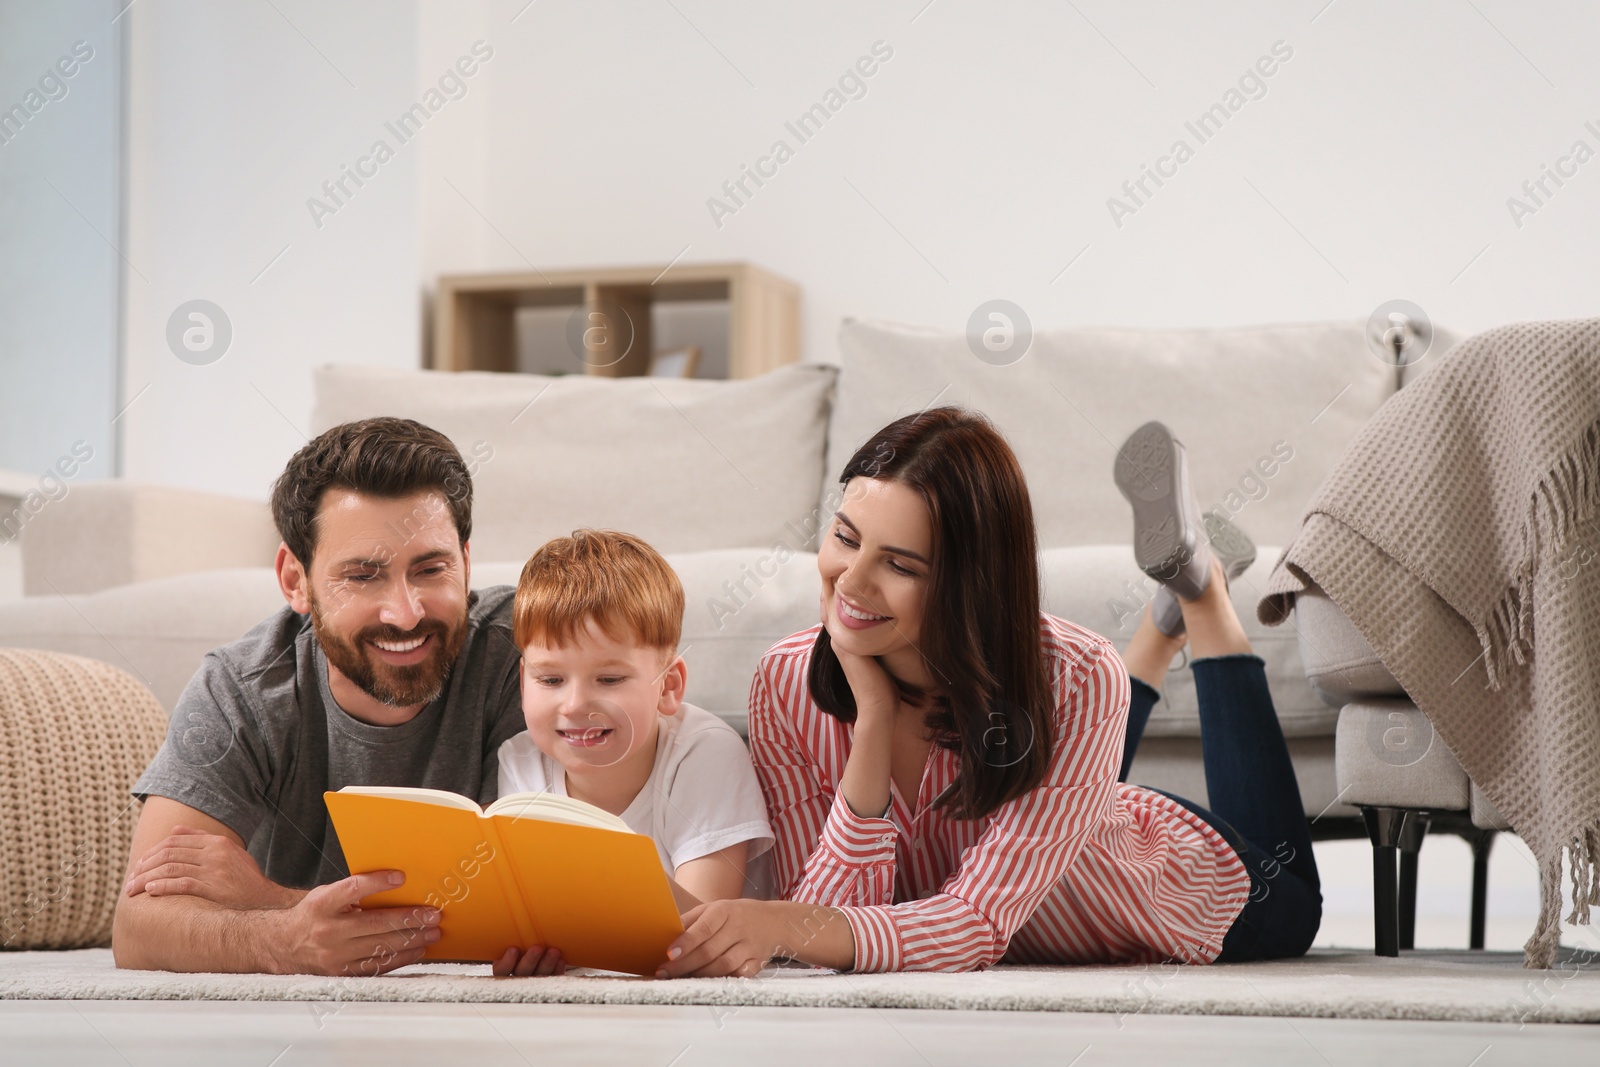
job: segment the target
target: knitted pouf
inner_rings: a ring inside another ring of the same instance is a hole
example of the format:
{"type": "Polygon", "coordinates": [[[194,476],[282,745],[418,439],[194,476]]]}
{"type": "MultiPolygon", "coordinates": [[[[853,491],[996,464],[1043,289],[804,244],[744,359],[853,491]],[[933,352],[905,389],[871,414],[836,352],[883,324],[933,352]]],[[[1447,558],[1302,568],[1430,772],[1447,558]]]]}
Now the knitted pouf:
{"type": "Polygon", "coordinates": [[[109,944],[115,906],[124,878],[138,808],[128,791],[158,749],[167,729],[168,716],[149,689],[130,675],[103,662],[52,652],[0,648],[0,949],[74,948],[109,944]]]}

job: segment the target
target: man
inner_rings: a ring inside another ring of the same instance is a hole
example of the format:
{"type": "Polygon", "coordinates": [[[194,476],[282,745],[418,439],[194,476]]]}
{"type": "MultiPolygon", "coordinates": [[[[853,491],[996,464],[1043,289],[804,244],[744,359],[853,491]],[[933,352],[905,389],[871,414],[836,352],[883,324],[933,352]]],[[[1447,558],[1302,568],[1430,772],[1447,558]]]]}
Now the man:
{"type": "Polygon", "coordinates": [[[444,435],[410,420],[379,418],[334,427],[298,451],[273,487],[272,510],[281,538],[275,569],[287,606],[238,641],[209,653],[174,709],[166,741],[132,792],[146,801],[133,837],[128,885],[116,911],[112,945],[118,966],[189,971],[372,974],[413,963],[438,936],[438,912],[429,908],[360,909],[360,899],[404,881],[400,871],[349,875],[322,794],[349,784],[423,786],[494,800],[498,746],[525,726],[519,703],[519,658],[511,633],[511,588],[470,593],[471,479],[461,455],[444,435]]]}

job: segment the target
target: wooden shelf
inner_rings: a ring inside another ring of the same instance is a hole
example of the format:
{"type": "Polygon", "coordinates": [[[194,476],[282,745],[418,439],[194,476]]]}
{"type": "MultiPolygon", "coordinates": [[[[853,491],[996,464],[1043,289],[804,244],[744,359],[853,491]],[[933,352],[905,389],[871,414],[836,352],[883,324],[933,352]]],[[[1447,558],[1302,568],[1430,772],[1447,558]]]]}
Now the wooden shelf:
{"type": "Polygon", "coordinates": [[[584,328],[574,342],[588,375],[627,376],[648,374],[653,344],[650,307],[657,302],[726,301],[729,307],[729,377],[754,377],[799,359],[799,287],[793,282],[746,262],[644,267],[440,276],[435,307],[433,367],[440,370],[517,371],[515,314],[521,308],[572,306],[585,308],[584,328]]]}

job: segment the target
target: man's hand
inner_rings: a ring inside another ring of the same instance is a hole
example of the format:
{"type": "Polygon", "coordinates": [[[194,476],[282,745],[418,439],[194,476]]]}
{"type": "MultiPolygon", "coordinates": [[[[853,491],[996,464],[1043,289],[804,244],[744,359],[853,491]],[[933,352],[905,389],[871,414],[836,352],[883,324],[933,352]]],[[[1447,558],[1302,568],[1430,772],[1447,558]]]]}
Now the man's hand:
{"type": "Polygon", "coordinates": [[[170,834],[136,861],[123,889],[129,898],[144,892],[151,896],[182,895],[201,897],[231,908],[291,907],[304,895],[267,880],[250,854],[231,837],[177,824],[170,834]]]}
{"type": "Polygon", "coordinates": [[[401,871],[382,871],[355,876],[302,893],[267,881],[246,854],[239,834],[217,819],[174,800],[155,795],[147,798],[135,829],[128,869],[129,889],[142,884],[143,891],[119,896],[113,927],[113,952],[117,966],[126,968],[244,973],[378,974],[416,962],[439,937],[439,912],[429,907],[360,908],[361,899],[405,883],[401,871]],[[152,885],[169,878],[196,880],[158,897],[152,885]],[[218,903],[223,896],[242,903],[218,903]]]}
{"type": "Polygon", "coordinates": [[[311,890],[293,907],[284,911],[283,943],[273,949],[274,970],[280,973],[305,973],[329,975],[376,975],[420,961],[428,946],[440,939],[438,909],[416,906],[362,909],[359,903],[363,898],[402,885],[405,876],[399,871],[382,871],[356,875],[311,890]]]}
{"type": "Polygon", "coordinates": [[[546,949],[541,946],[533,946],[520,953],[515,946],[511,946],[493,963],[492,972],[496,977],[513,976],[518,977],[564,975],[568,967],[559,949],[553,948],[546,949]]]}

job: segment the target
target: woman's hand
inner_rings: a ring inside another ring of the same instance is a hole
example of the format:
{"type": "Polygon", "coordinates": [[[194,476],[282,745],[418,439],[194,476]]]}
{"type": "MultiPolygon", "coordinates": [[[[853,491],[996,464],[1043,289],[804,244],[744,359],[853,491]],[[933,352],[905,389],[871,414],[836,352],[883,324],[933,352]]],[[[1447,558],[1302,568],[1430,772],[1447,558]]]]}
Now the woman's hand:
{"type": "Polygon", "coordinates": [[[656,978],[737,976],[754,977],[772,957],[782,951],[781,920],[772,902],[729,898],[696,906],[683,916],[685,930],[668,949],[668,960],[656,972],[656,978]]]}
{"type": "Polygon", "coordinates": [[[668,961],[656,971],[657,978],[738,976],[755,977],[774,956],[783,955],[816,965],[843,970],[854,966],[855,942],[847,920],[835,909],[800,902],[729,899],[703,904],[684,915],[685,932],[668,948],[668,961]]]}
{"type": "Polygon", "coordinates": [[[492,964],[492,972],[495,977],[513,976],[518,977],[563,975],[566,971],[566,964],[559,949],[533,946],[520,953],[516,946],[511,946],[492,964]]]}
{"type": "Polygon", "coordinates": [[[899,695],[893,680],[883,666],[873,657],[848,652],[834,642],[832,649],[839,661],[855,700],[856,716],[852,732],[852,743],[840,785],[845,801],[858,816],[875,818],[885,815],[891,803],[890,779],[899,695]]]}
{"type": "Polygon", "coordinates": [[[892,720],[899,703],[899,694],[890,675],[874,657],[864,656],[847,651],[838,641],[839,625],[832,609],[834,599],[825,588],[821,596],[820,607],[821,621],[832,639],[831,648],[841,665],[856,701],[859,719],[863,714],[870,717],[892,720]]]}
{"type": "Polygon", "coordinates": [[[833,650],[841,665],[856,701],[858,726],[863,719],[893,723],[900,701],[899,693],[890,675],[876,658],[847,652],[835,644],[833,650]]]}
{"type": "Polygon", "coordinates": [[[831,649],[840,664],[855,701],[856,713],[852,734],[852,744],[840,785],[847,804],[860,817],[881,817],[887,813],[892,797],[890,783],[893,749],[900,698],[897,687],[888,672],[876,658],[849,652],[839,640],[841,626],[833,609],[836,599],[825,586],[821,602],[822,621],[831,638],[831,649]]]}

